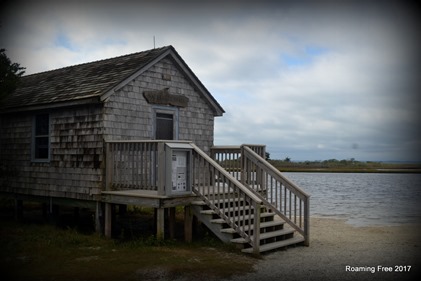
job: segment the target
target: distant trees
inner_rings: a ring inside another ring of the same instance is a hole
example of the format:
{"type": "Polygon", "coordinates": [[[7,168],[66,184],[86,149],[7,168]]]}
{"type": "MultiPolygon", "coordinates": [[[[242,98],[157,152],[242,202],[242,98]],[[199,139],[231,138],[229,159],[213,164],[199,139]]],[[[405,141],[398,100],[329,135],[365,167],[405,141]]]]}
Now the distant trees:
{"type": "Polygon", "coordinates": [[[13,92],[16,88],[18,84],[20,78],[25,72],[25,68],[20,66],[20,64],[16,63],[12,63],[5,53],[6,49],[0,49],[0,101],[13,92]]]}
{"type": "Polygon", "coordinates": [[[378,166],[378,163],[371,162],[369,163],[357,161],[353,158],[340,160],[334,159],[310,161],[292,161],[290,157],[286,157],[282,160],[270,159],[270,163],[276,167],[284,170],[289,168],[296,169],[304,168],[305,169],[331,169],[354,168],[360,168],[370,166],[378,166]]]}

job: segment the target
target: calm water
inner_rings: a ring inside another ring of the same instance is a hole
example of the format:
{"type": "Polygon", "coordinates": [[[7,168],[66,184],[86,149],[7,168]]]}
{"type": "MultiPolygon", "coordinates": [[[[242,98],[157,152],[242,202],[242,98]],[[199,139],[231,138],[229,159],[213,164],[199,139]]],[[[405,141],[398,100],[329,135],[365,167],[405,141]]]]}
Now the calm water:
{"type": "Polygon", "coordinates": [[[382,174],[360,173],[282,173],[311,195],[311,206],[310,211],[312,216],[334,217],[346,219],[348,223],[361,226],[366,225],[389,225],[405,223],[412,223],[421,222],[421,174],[382,174]]]}

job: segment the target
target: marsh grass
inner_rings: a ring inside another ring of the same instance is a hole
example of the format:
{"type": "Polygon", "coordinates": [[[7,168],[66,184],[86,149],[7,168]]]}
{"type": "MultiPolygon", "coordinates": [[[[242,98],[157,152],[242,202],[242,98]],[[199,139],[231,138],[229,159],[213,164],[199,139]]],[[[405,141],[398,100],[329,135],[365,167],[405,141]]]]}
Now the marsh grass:
{"type": "MultiPolygon", "coordinates": [[[[179,278],[186,280],[195,280],[205,278],[209,280],[217,280],[252,271],[252,266],[256,260],[251,257],[243,255],[231,246],[222,243],[211,235],[205,232],[203,236],[191,243],[187,243],[175,239],[157,240],[154,236],[149,234],[113,239],[108,239],[96,233],[83,233],[75,227],[61,227],[37,221],[16,222],[2,210],[0,220],[0,269],[2,273],[2,280],[58,280],[62,281],[71,280],[173,280],[179,278]]],[[[136,210],[130,216],[143,215],[150,215],[150,210],[144,210],[140,212],[136,210]]]]}

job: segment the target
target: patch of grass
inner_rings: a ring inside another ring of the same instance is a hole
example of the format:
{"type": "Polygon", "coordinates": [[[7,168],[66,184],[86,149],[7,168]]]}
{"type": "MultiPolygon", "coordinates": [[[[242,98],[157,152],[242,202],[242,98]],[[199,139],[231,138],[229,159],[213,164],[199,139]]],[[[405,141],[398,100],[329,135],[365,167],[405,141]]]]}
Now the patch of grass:
{"type": "Polygon", "coordinates": [[[0,269],[4,280],[109,280],[157,280],[163,277],[171,279],[181,276],[188,279],[195,280],[202,278],[213,279],[227,278],[234,275],[243,274],[252,270],[255,259],[241,254],[238,250],[234,251],[220,242],[209,236],[202,240],[190,244],[174,240],[157,240],[152,236],[141,237],[130,240],[114,240],[105,238],[97,234],[82,234],[73,228],[61,229],[51,225],[20,223],[2,218],[0,226],[0,269]]]}

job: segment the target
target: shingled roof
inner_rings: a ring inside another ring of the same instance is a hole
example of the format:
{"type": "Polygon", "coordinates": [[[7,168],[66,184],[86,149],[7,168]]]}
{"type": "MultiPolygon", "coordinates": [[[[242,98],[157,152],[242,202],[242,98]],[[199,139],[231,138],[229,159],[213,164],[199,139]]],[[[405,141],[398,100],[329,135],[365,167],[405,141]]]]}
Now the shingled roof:
{"type": "Polygon", "coordinates": [[[0,107],[1,111],[6,112],[21,111],[54,107],[89,102],[99,102],[102,96],[113,91],[116,87],[120,86],[158,59],[162,58],[170,54],[186,72],[187,76],[194,80],[194,83],[213,107],[216,114],[221,116],[224,111],[218,103],[194,74],[172,46],[164,47],[103,60],[71,66],[49,71],[43,72],[22,77],[18,87],[13,93],[2,100],[0,107]]]}

